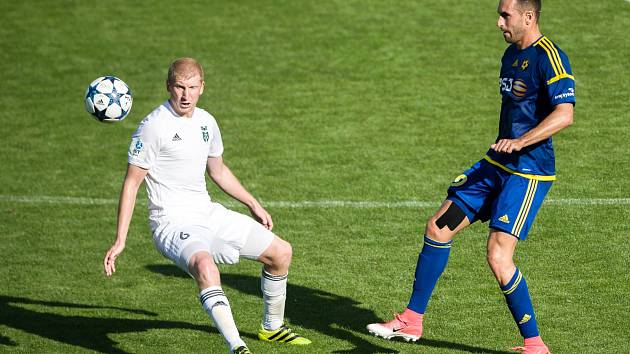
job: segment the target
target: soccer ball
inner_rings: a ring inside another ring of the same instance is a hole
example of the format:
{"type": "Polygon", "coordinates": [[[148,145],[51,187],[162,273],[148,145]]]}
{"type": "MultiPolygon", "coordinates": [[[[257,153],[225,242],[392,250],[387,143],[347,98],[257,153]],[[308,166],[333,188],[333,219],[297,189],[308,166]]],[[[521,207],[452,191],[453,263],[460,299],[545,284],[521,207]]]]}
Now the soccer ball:
{"type": "Polygon", "coordinates": [[[96,79],[88,86],[85,96],[85,106],[87,111],[97,120],[103,122],[115,122],[122,121],[129,113],[131,109],[133,100],[131,91],[127,85],[117,77],[111,76],[104,76],[96,79]]]}

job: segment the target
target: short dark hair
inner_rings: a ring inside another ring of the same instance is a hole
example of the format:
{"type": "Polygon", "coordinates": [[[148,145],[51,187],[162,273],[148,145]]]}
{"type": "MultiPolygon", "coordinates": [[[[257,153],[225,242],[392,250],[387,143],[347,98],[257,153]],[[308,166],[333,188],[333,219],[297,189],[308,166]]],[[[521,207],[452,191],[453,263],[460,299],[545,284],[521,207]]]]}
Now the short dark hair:
{"type": "Polygon", "coordinates": [[[537,21],[539,20],[541,12],[542,6],[542,0],[516,0],[516,1],[518,5],[521,9],[525,9],[533,11],[537,21]]]}

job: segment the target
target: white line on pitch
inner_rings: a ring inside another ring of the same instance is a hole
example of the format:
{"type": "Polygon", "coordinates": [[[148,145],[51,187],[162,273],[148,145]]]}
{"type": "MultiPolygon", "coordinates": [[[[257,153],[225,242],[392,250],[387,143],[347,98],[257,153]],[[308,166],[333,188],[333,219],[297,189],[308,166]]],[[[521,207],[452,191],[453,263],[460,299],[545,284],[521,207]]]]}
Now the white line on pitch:
{"type": "MultiPolygon", "coordinates": [[[[440,205],[440,201],[425,201],[419,200],[397,201],[366,201],[332,200],[294,201],[264,201],[260,201],[264,206],[272,208],[417,208],[436,207],[440,205]]],[[[118,199],[93,198],[83,197],[49,196],[30,196],[0,195],[0,202],[9,202],[33,204],[51,204],[74,205],[117,205],[118,199]]],[[[563,198],[559,199],[547,199],[544,204],[557,205],[630,205],[630,198],[563,198]]],[[[239,204],[235,201],[221,202],[230,208],[239,204]]],[[[139,204],[146,204],[143,200],[139,200],[139,204]]]]}

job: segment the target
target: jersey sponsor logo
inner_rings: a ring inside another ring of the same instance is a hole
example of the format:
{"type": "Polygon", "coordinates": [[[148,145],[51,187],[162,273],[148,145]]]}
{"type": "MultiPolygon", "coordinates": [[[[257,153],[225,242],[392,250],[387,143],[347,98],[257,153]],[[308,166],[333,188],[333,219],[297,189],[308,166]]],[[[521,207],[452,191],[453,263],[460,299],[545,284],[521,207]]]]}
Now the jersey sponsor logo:
{"type": "Polygon", "coordinates": [[[507,214],[506,214],[502,216],[501,216],[498,220],[504,223],[505,223],[509,224],[510,222],[510,221],[507,214]]]}
{"type": "Polygon", "coordinates": [[[517,59],[513,62],[512,67],[518,67],[518,59],[517,59]]]}
{"type": "Polygon", "coordinates": [[[452,181],[451,186],[456,187],[458,187],[462,185],[467,182],[467,176],[464,174],[462,174],[458,176],[452,181]]]}
{"type": "Polygon", "coordinates": [[[512,78],[499,78],[500,91],[503,92],[509,92],[512,90],[513,80],[512,78]]]}
{"type": "Polygon", "coordinates": [[[132,155],[134,156],[138,156],[142,150],[143,146],[143,145],[142,141],[138,138],[134,138],[135,142],[132,141],[132,147],[133,145],[132,151],[132,155]]]}
{"type": "Polygon", "coordinates": [[[574,89],[572,88],[568,88],[567,91],[560,94],[554,96],[554,99],[562,99],[575,96],[574,89]]]}
{"type": "Polygon", "coordinates": [[[518,79],[513,82],[512,87],[512,91],[511,89],[512,94],[519,98],[524,97],[527,91],[527,86],[523,80],[519,79],[518,79]]]}
{"type": "Polygon", "coordinates": [[[201,126],[202,136],[204,142],[208,142],[209,138],[209,134],[208,131],[207,126],[201,126]]]}
{"type": "Polygon", "coordinates": [[[178,133],[177,133],[173,136],[172,141],[179,141],[183,140],[179,137],[178,133]]]}
{"type": "Polygon", "coordinates": [[[525,314],[519,322],[518,324],[520,325],[525,323],[529,321],[531,319],[531,315],[527,314],[525,314]]]}
{"type": "Polygon", "coordinates": [[[529,64],[529,63],[528,59],[526,59],[522,62],[521,66],[521,70],[523,71],[526,70],[529,64]]]}

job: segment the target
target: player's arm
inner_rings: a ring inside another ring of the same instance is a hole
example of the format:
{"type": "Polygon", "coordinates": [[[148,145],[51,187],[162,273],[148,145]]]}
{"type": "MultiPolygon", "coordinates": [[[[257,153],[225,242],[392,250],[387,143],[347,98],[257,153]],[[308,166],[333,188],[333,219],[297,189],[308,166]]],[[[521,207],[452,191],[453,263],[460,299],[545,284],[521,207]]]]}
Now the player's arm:
{"type": "Polygon", "coordinates": [[[241,184],[224,162],[222,156],[218,156],[216,157],[209,157],[207,163],[207,172],[211,179],[225,192],[248,207],[255,218],[264,226],[270,230],[273,228],[273,222],[271,216],[260,204],[241,184]]]}
{"type": "Polygon", "coordinates": [[[104,260],[104,269],[107,276],[111,276],[115,271],[115,262],[117,258],[124,250],[129,227],[135,206],[137,191],[148,171],[132,164],[128,164],[127,172],[123,184],[120,196],[118,210],[117,233],[116,238],[113,244],[106,254],[104,260]]]}
{"type": "Polygon", "coordinates": [[[502,139],[491,145],[491,148],[498,152],[507,153],[511,153],[514,151],[519,151],[525,147],[547,139],[573,123],[573,103],[562,103],[555,106],[554,110],[543,120],[537,126],[516,139],[502,139]]]}

